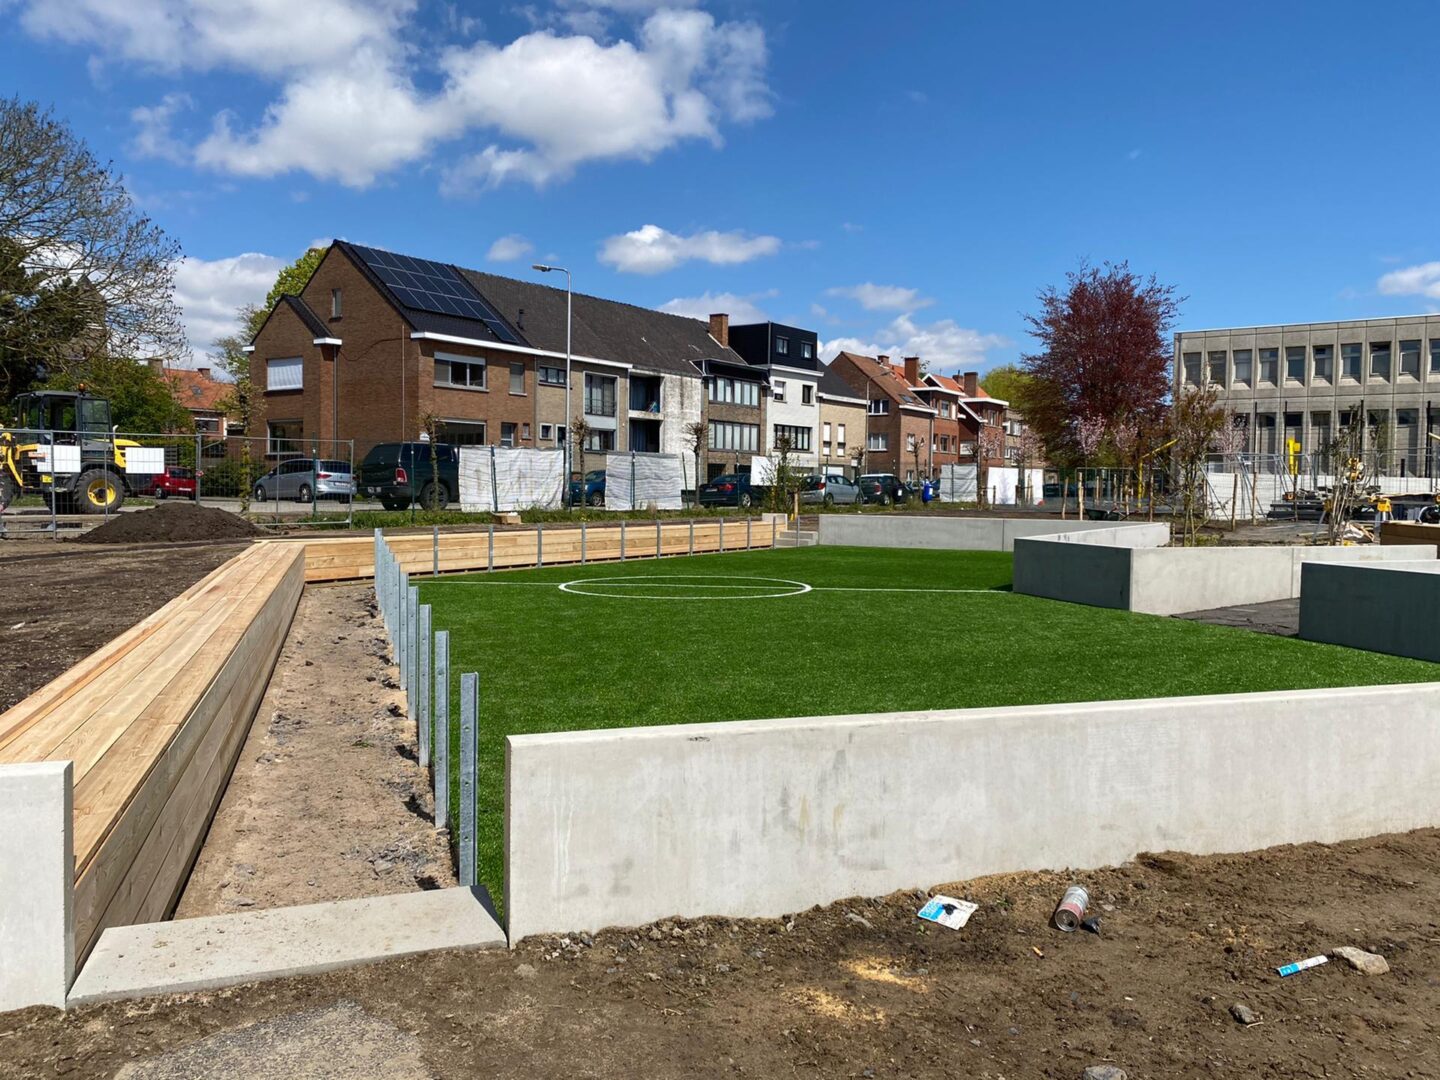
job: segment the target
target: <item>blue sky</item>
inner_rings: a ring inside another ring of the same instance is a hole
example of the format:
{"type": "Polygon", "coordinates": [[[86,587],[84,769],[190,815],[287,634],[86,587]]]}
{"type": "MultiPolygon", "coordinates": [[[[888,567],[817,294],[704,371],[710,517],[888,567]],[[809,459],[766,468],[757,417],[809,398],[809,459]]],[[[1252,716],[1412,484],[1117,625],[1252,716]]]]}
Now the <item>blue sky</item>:
{"type": "Polygon", "coordinates": [[[239,303],[262,296],[276,268],[314,240],[336,236],[522,277],[537,257],[571,266],[576,290],[701,315],[715,309],[812,326],[828,347],[919,354],[943,372],[1011,361],[1029,346],[1023,320],[1038,290],[1080,263],[1124,259],[1180,289],[1183,328],[1375,316],[1440,309],[1434,42],[1440,38],[1440,6],[1433,3],[908,3],[553,0],[508,5],[399,0],[0,0],[0,92],[47,102],[101,155],[115,159],[142,205],[185,249],[178,287],[194,346],[204,349],[239,303]]]}

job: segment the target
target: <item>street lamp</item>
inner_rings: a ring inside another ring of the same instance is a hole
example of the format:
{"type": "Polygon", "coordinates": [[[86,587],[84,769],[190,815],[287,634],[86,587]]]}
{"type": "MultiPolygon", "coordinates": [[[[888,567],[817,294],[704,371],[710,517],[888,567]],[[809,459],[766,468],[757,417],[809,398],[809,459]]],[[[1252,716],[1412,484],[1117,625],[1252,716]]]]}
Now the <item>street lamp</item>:
{"type": "MultiPolygon", "coordinates": [[[[572,382],[571,363],[572,296],[571,283],[571,273],[567,268],[538,263],[531,265],[533,269],[542,273],[561,272],[565,274],[567,299],[566,318],[566,347],[565,351],[566,367],[564,428],[565,426],[564,455],[565,481],[565,501],[573,510],[573,493],[571,485],[570,430],[569,424],[571,417],[571,386],[572,382]]],[[[584,492],[582,479],[582,497],[584,492]]]]}

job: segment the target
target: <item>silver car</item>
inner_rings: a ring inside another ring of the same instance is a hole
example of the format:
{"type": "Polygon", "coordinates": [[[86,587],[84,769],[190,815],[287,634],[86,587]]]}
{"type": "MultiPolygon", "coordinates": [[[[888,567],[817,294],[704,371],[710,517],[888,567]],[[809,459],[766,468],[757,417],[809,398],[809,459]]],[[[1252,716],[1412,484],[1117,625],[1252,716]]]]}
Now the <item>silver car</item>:
{"type": "Polygon", "coordinates": [[[352,499],[356,491],[356,483],[349,463],[337,460],[319,460],[308,458],[296,458],[282,463],[256,481],[253,491],[254,501],[261,502],[289,498],[304,503],[322,499],[352,499]]]}
{"type": "Polygon", "coordinates": [[[853,504],[860,501],[860,490],[857,484],[840,474],[817,474],[806,477],[801,488],[801,502],[807,504],[821,504],[827,506],[838,504],[853,504]]]}

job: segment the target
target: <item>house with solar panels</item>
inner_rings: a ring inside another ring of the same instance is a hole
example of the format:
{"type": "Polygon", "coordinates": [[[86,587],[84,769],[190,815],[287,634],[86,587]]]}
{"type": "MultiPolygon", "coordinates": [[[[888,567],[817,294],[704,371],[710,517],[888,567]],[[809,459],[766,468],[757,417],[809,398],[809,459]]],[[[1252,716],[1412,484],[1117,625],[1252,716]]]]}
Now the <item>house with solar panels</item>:
{"type": "MultiPolygon", "coordinates": [[[[354,440],[357,460],[378,443],[419,439],[427,414],[438,418],[442,440],[457,444],[549,448],[564,446],[568,424],[565,408],[565,290],[336,240],[299,295],[282,296],[249,346],[255,434],[267,433],[271,454],[284,454],[318,440],[354,440]]],[[[711,335],[707,322],[577,293],[572,300],[570,415],[585,417],[588,451],[633,450],[691,455],[688,425],[702,418],[705,394],[701,370],[707,360],[743,365],[743,359],[711,335]]]]}

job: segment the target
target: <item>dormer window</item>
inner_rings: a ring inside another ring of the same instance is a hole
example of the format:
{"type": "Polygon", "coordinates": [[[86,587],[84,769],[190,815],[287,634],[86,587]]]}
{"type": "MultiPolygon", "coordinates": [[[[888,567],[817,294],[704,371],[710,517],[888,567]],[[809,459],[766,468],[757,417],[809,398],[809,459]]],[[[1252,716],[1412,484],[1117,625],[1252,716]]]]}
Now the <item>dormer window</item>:
{"type": "Polygon", "coordinates": [[[778,355],[785,356],[789,354],[789,341],[788,337],[780,336],[775,337],[775,350],[778,355]]]}

